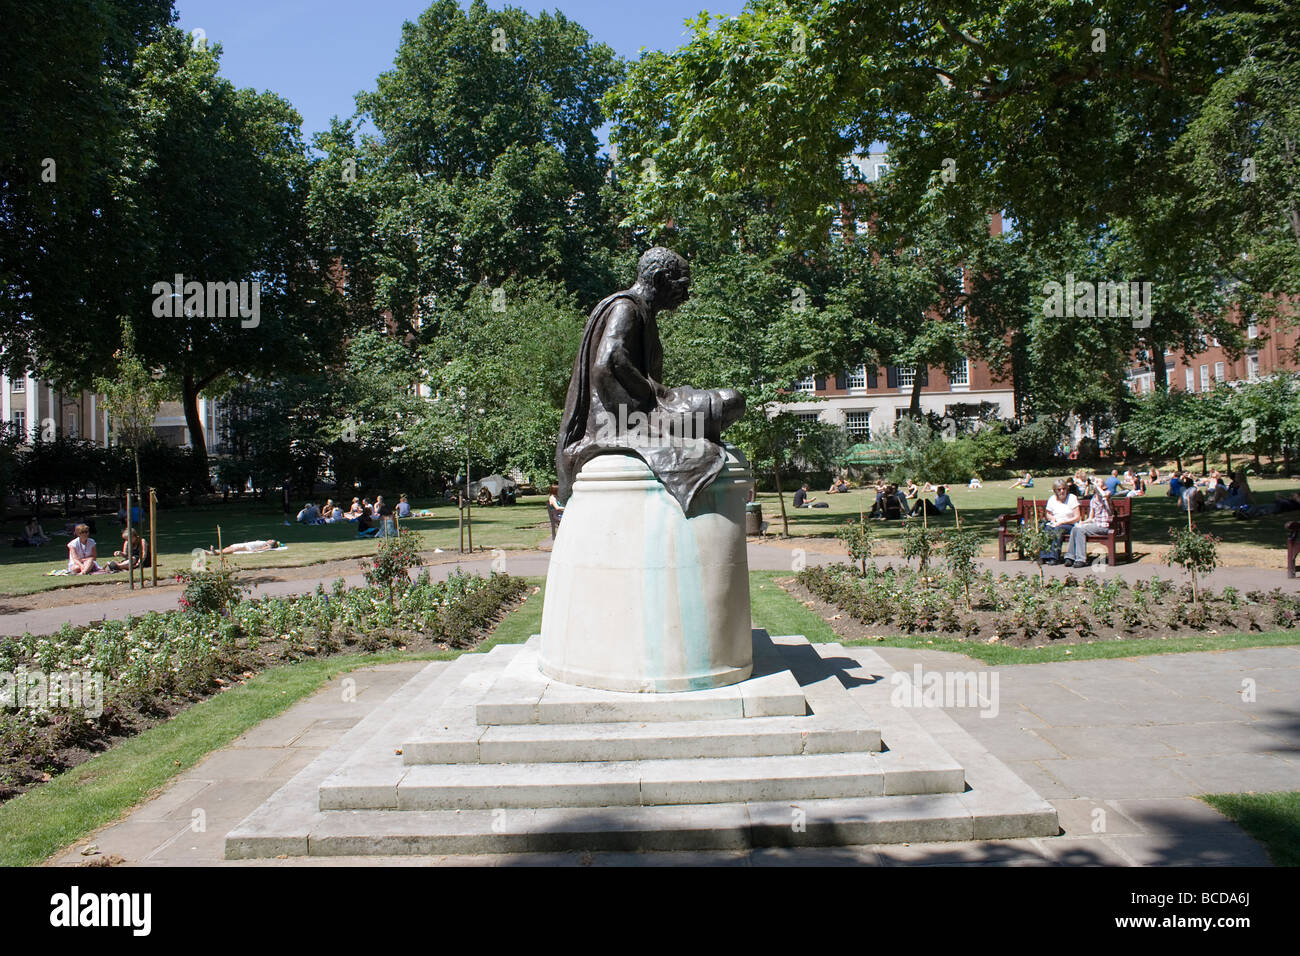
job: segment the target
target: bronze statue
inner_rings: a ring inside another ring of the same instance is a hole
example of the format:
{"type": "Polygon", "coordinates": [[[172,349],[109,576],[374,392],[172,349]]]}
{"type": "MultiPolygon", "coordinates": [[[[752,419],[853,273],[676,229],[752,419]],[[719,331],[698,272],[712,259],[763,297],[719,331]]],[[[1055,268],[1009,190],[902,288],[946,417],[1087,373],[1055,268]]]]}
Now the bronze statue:
{"type": "Polygon", "coordinates": [[[663,247],[651,248],[640,258],[635,285],[602,300],[591,313],[575,363],[557,446],[558,499],[568,500],[574,480],[585,463],[600,454],[629,453],[639,455],[687,513],[697,493],[716,477],[726,462],[720,433],[744,413],[744,398],[734,389],[702,390],[689,387],[667,388],[661,384],[663,355],[655,316],[661,311],[674,309],[689,297],[690,267],[683,257],[663,247]]]}

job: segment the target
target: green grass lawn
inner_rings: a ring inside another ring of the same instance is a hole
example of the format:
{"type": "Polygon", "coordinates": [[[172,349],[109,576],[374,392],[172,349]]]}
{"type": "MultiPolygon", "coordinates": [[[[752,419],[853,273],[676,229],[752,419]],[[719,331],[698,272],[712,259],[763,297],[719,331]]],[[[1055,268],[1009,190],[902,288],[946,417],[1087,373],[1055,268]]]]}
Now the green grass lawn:
{"type": "MultiPolygon", "coordinates": [[[[215,545],[219,524],[223,544],[259,539],[278,539],[289,545],[288,550],[237,557],[238,566],[249,569],[296,566],[374,554],[375,540],[357,538],[354,523],[316,526],[285,525],[278,503],[236,502],[182,506],[158,511],[157,545],[161,575],[191,568],[194,549],[215,545]]],[[[43,548],[0,548],[0,594],[19,595],[53,588],[94,586],[98,582],[125,581],[125,574],[97,575],[86,578],[44,576],[49,569],[67,567],[66,538],[58,537],[43,548]]],[[[493,506],[472,508],[474,549],[533,549],[550,536],[544,496],[531,496],[510,507],[493,506]]],[[[457,507],[444,501],[413,502],[414,510],[431,509],[437,513],[432,517],[406,520],[402,525],[420,533],[422,549],[452,551],[459,545],[457,507]]],[[[102,560],[120,547],[121,528],[112,517],[97,519],[97,542],[102,560]]],[[[17,533],[22,521],[10,521],[3,531],[6,537],[17,533]]],[[[47,533],[62,525],[62,519],[47,518],[43,523],[47,533]]]]}
{"type": "Polygon", "coordinates": [[[1236,823],[1251,836],[1263,843],[1276,866],[1300,867],[1300,791],[1259,794],[1248,793],[1208,795],[1201,798],[1236,823]]]}
{"type": "MultiPolygon", "coordinates": [[[[1225,544],[1258,547],[1261,566],[1271,568],[1285,566],[1286,522],[1300,519],[1300,512],[1284,513],[1240,521],[1224,510],[1192,515],[1198,529],[1219,536],[1225,544]]],[[[974,491],[963,485],[948,490],[963,524],[985,531],[994,542],[999,514],[1015,512],[1018,496],[1045,498],[1051,494],[1052,477],[1036,478],[1034,489],[1011,489],[1008,479],[990,483],[974,491]]],[[[869,514],[875,498],[874,489],[854,489],[846,494],[827,495],[824,488],[810,488],[810,497],[828,504],[827,509],[792,509],[790,491],[785,496],[791,536],[833,536],[837,527],[862,513],[869,514]]],[[[1166,496],[1167,486],[1161,485],[1144,497],[1133,499],[1133,523],[1132,534],[1135,556],[1150,551],[1151,545],[1167,545],[1169,528],[1186,523],[1186,513],[1166,496]]],[[[1261,479],[1250,482],[1258,503],[1272,502],[1276,493],[1300,491],[1300,483],[1282,479],[1261,479]]],[[[780,506],[775,493],[758,494],[769,535],[781,533],[780,506]]],[[[901,538],[902,521],[877,521],[872,523],[880,539],[901,538]]],[[[947,527],[956,523],[952,516],[927,519],[947,527]]]]}

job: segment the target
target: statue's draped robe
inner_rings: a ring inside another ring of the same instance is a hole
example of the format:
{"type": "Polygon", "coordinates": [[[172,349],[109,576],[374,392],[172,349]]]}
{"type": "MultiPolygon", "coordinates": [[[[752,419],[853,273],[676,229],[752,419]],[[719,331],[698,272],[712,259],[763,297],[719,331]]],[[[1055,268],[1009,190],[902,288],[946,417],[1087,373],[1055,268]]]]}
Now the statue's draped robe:
{"type": "Polygon", "coordinates": [[[584,463],[602,454],[629,453],[641,457],[668,491],[687,513],[696,495],[719,474],[727,458],[720,442],[723,402],[717,391],[682,388],[666,389],[658,382],[662,375],[662,348],[653,314],[640,298],[627,291],[608,296],[595,307],[587,324],[575,363],[557,445],[558,499],[567,502],[574,482],[584,463]],[[646,426],[639,429],[640,419],[633,420],[634,435],[621,434],[621,427],[636,413],[646,416],[646,426]],[[686,421],[689,438],[680,433],[678,424],[686,421]]]}

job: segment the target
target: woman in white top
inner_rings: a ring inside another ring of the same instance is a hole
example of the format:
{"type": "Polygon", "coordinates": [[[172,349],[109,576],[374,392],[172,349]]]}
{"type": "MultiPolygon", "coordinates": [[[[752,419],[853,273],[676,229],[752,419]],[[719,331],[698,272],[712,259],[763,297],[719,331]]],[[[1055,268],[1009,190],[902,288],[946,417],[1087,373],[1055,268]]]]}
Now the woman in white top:
{"type": "Polygon", "coordinates": [[[1079,522],[1081,517],[1078,498],[1069,492],[1068,483],[1063,479],[1059,479],[1053,483],[1053,496],[1047,499],[1045,506],[1047,526],[1056,533],[1056,541],[1044,563],[1056,564],[1061,562],[1060,556],[1063,538],[1069,534],[1075,524],[1079,522]]]}
{"type": "Polygon", "coordinates": [[[97,554],[96,542],[89,537],[89,527],[85,524],[78,524],[74,530],[74,536],[68,543],[69,558],[68,565],[69,574],[89,574],[99,570],[96,562],[97,554]]]}

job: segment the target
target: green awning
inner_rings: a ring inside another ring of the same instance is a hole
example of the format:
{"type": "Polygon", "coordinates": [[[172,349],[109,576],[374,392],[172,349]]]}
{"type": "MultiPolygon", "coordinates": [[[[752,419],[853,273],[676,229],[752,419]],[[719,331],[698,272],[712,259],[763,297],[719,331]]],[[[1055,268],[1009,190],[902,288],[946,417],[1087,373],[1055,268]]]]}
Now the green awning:
{"type": "Polygon", "coordinates": [[[851,446],[847,451],[843,459],[846,464],[863,465],[890,465],[900,463],[903,459],[903,455],[899,451],[874,448],[864,443],[859,443],[851,446]]]}

